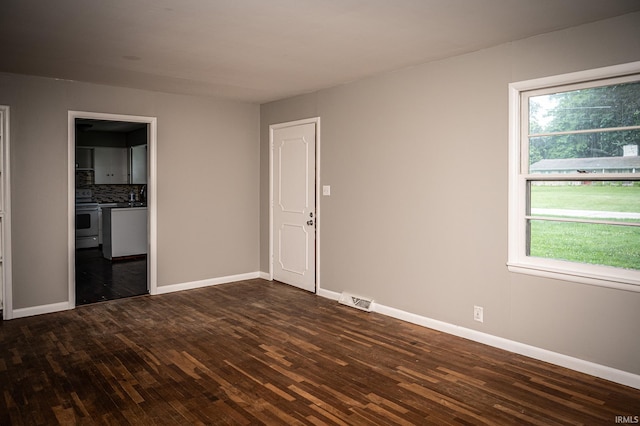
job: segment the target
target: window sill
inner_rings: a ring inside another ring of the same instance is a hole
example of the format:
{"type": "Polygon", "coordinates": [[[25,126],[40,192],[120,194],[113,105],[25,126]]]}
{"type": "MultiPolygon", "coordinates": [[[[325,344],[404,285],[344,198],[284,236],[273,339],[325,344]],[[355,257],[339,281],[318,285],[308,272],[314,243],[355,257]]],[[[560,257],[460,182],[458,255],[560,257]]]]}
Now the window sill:
{"type": "Polygon", "coordinates": [[[634,278],[607,276],[588,275],[575,270],[556,268],[551,268],[535,264],[509,262],[507,265],[509,272],[519,273],[529,275],[566,281],[595,286],[615,289],[634,292],[640,292],[640,281],[634,278]]]}

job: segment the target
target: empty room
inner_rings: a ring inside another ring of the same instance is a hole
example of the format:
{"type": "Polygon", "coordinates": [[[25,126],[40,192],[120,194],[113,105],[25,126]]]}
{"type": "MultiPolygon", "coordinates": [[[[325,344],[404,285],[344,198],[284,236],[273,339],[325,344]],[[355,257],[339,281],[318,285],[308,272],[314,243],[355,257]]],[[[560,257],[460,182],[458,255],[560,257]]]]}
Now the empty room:
{"type": "Polygon", "coordinates": [[[0,14],[0,288],[0,424],[372,424],[632,424],[640,422],[640,35],[640,4],[635,0],[412,0],[270,1],[172,0],[58,1],[49,6],[35,0],[7,0],[0,14]]]}

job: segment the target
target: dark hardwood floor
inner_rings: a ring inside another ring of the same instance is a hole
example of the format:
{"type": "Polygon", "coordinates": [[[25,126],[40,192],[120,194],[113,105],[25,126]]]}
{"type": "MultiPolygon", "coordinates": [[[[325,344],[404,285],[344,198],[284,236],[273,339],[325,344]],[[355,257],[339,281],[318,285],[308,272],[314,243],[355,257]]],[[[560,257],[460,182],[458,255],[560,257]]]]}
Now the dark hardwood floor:
{"type": "Polygon", "coordinates": [[[89,248],[76,250],[76,306],[92,303],[147,294],[147,267],[146,256],[131,259],[111,261],[103,257],[101,249],[97,248],[89,248]]]}
{"type": "Polygon", "coordinates": [[[258,424],[419,425],[512,425],[599,425],[616,423],[616,416],[640,416],[640,391],[607,381],[373,313],[365,313],[283,284],[259,280],[247,281],[157,296],[144,296],[82,306],[70,311],[2,322],[0,326],[0,425],[29,425],[74,424],[92,425],[217,424],[252,425],[258,424]]]}

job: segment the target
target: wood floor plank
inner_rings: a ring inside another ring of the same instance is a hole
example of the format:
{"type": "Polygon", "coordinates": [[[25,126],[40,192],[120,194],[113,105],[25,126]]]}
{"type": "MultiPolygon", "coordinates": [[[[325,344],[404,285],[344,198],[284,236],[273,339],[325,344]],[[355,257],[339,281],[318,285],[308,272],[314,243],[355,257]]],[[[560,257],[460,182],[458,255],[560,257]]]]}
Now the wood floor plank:
{"type": "Polygon", "coordinates": [[[373,313],[359,311],[283,284],[259,279],[152,297],[145,296],[83,306],[71,311],[0,322],[0,425],[127,425],[219,424],[223,425],[290,424],[337,425],[410,424],[445,425],[476,424],[503,425],[517,424],[546,425],[614,424],[617,416],[640,416],[640,390],[635,389],[373,313]]]}

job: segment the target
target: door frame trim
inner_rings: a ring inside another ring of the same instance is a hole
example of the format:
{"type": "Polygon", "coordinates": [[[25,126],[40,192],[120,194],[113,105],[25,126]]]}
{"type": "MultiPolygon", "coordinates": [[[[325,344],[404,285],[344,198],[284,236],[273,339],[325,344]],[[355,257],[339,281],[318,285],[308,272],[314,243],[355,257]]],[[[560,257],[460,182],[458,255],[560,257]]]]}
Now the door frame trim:
{"type": "Polygon", "coordinates": [[[69,110],[68,115],[68,241],[68,279],[69,283],[68,294],[68,309],[75,308],[75,220],[75,118],[117,121],[124,121],[146,123],[149,129],[148,142],[148,176],[147,189],[148,243],[147,282],[149,294],[153,295],[157,294],[157,118],[153,117],[80,111],[69,110]]]}
{"type": "Polygon", "coordinates": [[[273,213],[274,201],[273,180],[274,130],[311,123],[315,124],[316,147],[315,154],[315,221],[316,225],[315,234],[315,293],[317,294],[321,287],[320,272],[320,240],[321,230],[320,181],[320,148],[321,144],[320,131],[320,117],[314,117],[305,119],[269,125],[269,281],[273,280],[274,243],[273,226],[273,213]]]}
{"type": "Polygon", "coordinates": [[[13,303],[12,262],[11,251],[12,253],[11,230],[11,182],[10,171],[11,167],[10,146],[10,106],[6,105],[0,105],[0,110],[2,113],[0,125],[2,128],[2,139],[0,157],[1,166],[4,178],[0,180],[4,186],[0,188],[3,205],[4,215],[2,218],[3,223],[2,230],[4,235],[0,235],[0,244],[2,244],[2,267],[0,280],[2,280],[1,289],[1,300],[0,309],[2,309],[2,319],[8,320],[14,318],[13,303]]]}

